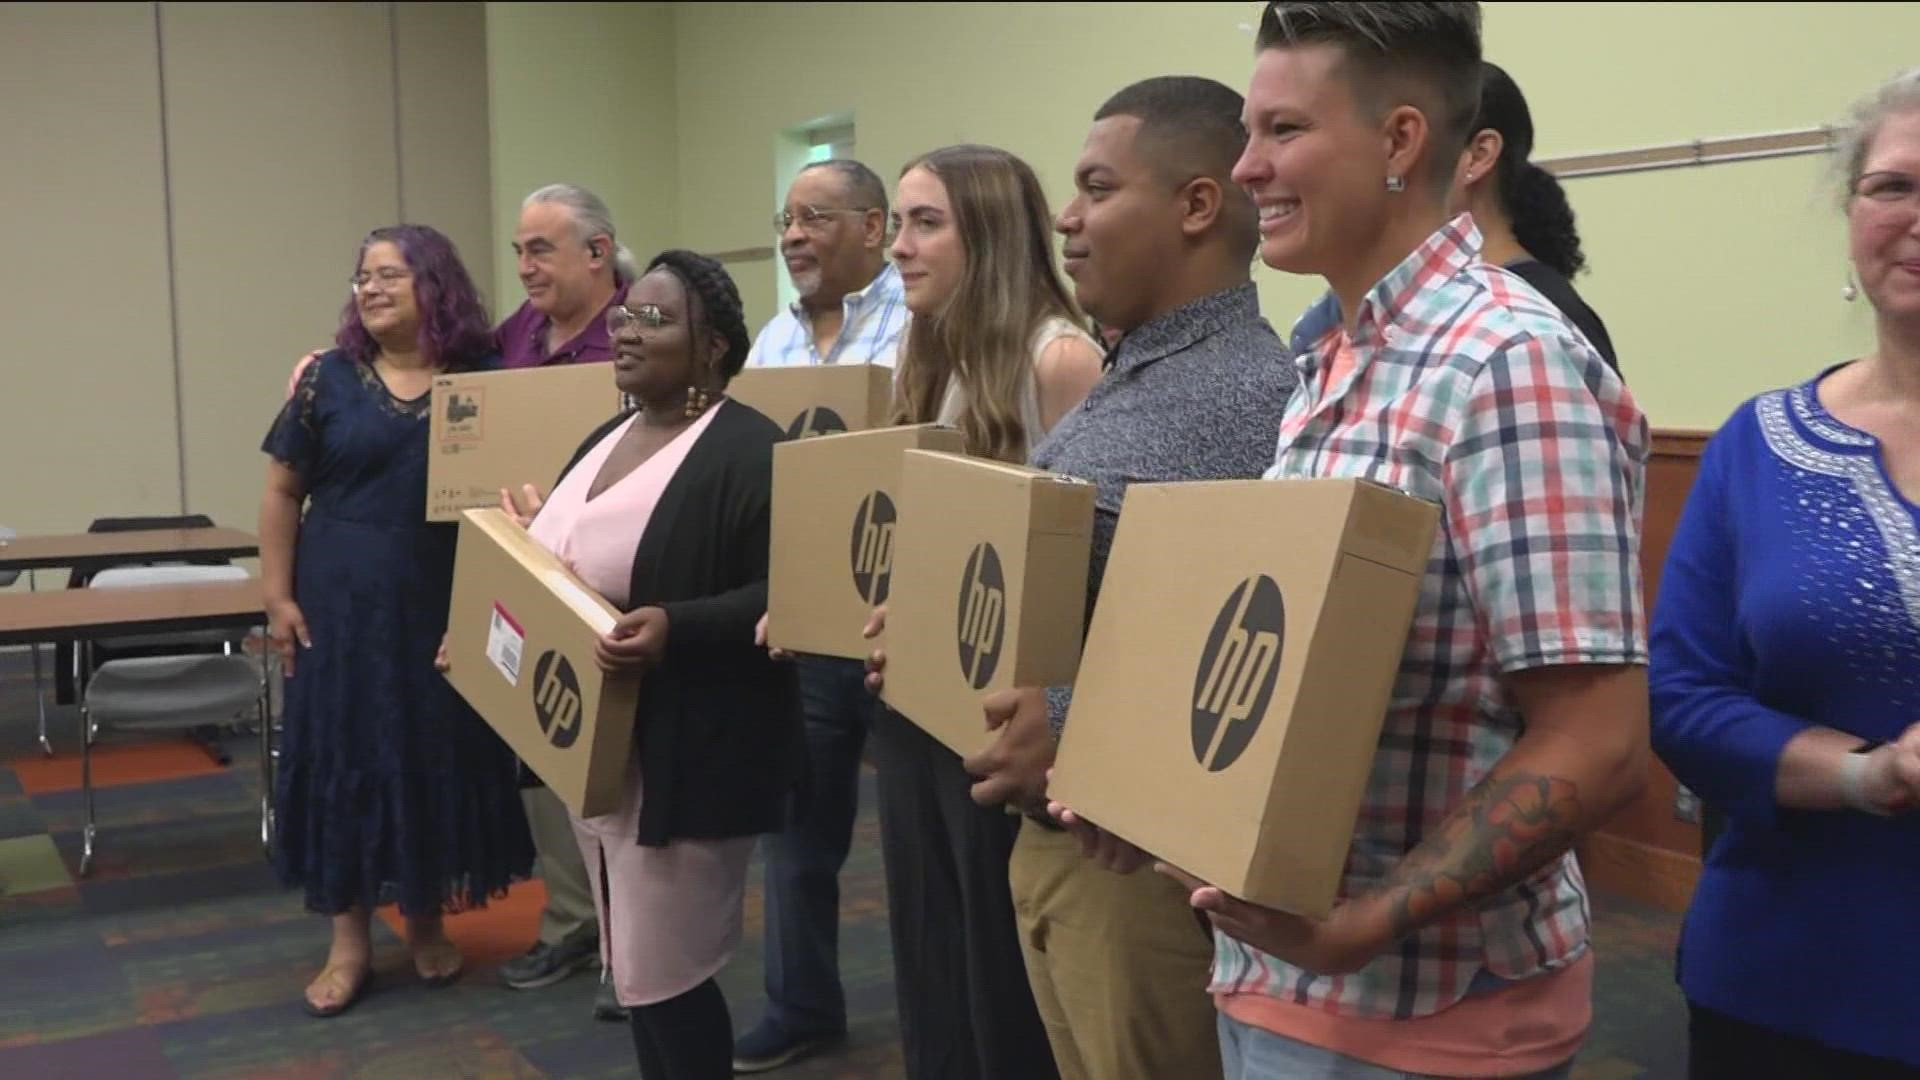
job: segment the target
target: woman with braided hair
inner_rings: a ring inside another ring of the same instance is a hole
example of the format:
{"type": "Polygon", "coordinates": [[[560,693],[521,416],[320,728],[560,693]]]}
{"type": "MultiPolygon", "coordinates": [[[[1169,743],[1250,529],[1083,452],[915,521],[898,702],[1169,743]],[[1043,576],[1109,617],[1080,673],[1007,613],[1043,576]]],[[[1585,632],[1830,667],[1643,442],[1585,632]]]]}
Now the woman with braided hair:
{"type": "Polygon", "coordinates": [[[595,650],[605,672],[643,672],[625,800],[618,812],[573,823],[597,892],[603,957],[629,1019],[642,1074],[650,1080],[720,1080],[731,1075],[732,1030],[726,1002],[714,979],[741,938],[747,868],[756,835],[775,831],[804,749],[796,674],[754,645],[754,629],[766,603],[772,446],[784,436],[771,419],[723,395],[729,380],[742,369],[750,346],[737,287],[717,261],[677,249],[658,255],[609,314],[615,383],[636,405],[590,433],[546,500],[516,509],[530,533],[625,614],[595,650]]]}
{"type": "Polygon", "coordinates": [[[1534,142],[1533,122],[1526,99],[1513,79],[1500,66],[1483,61],[1481,98],[1468,145],[1461,158],[1450,213],[1470,212],[1483,236],[1483,259],[1522,278],[1566,316],[1617,374],[1619,369],[1613,344],[1601,318],[1587,305],[1570,281],[1587,266],[1573,212],[1562,186],[1552,174],[1529,160],[1534,142]]]}

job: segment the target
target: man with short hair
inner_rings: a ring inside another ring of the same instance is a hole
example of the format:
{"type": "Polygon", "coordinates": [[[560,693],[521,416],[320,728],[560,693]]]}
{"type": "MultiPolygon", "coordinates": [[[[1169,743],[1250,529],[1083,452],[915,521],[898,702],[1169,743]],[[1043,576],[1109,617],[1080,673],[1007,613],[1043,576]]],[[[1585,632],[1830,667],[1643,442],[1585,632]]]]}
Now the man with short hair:
{"type": "MultiPolygon", "coordinates": [[[[1294,328],[1303,382],[1282,420],[1272,478],[1366,478],[1439,503],[1440,520],[1333,910],[1321,919],[1261,908],[1169,867],[1216,928],[1215,995],[1226,1080],[1438,1076],[1565,1078],[1590,1019],[1592,969],[1586,892],[1571,847],[1642,791],[1649,762],[1647,646],[1640,596],[1640,517],[1648,436],[1645,416],[1587,339],[1523,279],[1484,261],[1471,215],[1447,216],[1446,196],[1480,97],[1479,5],[1470,3],[1276,2],[1264,11],[1246,107],[1250,142],[1233,175],[1259,206],[1263,262],[1281,271],[1322,276],[1330,291],[1294,328]]],[[[1112,841],[1076,823],[1103,850],[1112,841]]]]}
{"type": "Polygon", "coordinates": [[[856,160],[832,159],[806,165],[791,184],[782,210],[774,216],[781,254],[799,299],[768,322],[758,334],[749,355],[748,366],[786,366],[834,363],[874,363],[893,366],[907,317],[897,270],[887,261],[888,201],[884,184],[872,170],[856,160]]]}
{"type": "MultiPolygon", "coordinates": [[[[736,1042],[734,1068],[742,1074],[776,1069],[844,1038],[848,1020],[838,964],[839,873],[848,853],[857,809],[861,754],[875,702],[864,689],[861,661],[800,656],[799,665],[809,757],[809,784],[784,830],[766,841],[765,984],[769,1004],[763,1020],[736,1042]]],[[[857,161],[835,159],[809,165],[796,176],[776,220],[785,265],[800,298],[761,329],[749,355],[749,367],[869,363],[893,366],[908,316],[897,271],[886,259],[888,204],[884,186],[872,171],[857,161]]]]}
{"type": "MultiPolygon", "coordinates": [[[[1240,94],[1210,79],[1174,76],[1144,80],[1119,91],[1098,110],[1074,173],[1077,194],[1058,215],[1065,265],[1080,304],[1103,328],[1120,332],[1101,382],[1031,453],[1032,465],[1095,482],[1098,496],[1087,606],[1090,615],[1129,483],[1258,478],[1272,458],[1272,435],[1297,379],[1279,338],[1260,314],[1249,270],[1258,240],[1253,204],[1229,177],[1246,142],[1240,94]]],[[[1195,921],[1180,885],[1154,874],[1114,875],[1082,859],[1078,843],[1039,811],[1073,689],[1023,689],[988,697],[987,720],[1000,728],[995,744],[966,762],[977,802],[1025,809],[1032,819],[1019,832],[1008,873],[1030,981],[1062,1080],[1158,1080],[1219,1075],[1220,1064],[1213,1008],[1196,989],[1204,985],[1213,953],[1212,939],[1195,921]]]]}

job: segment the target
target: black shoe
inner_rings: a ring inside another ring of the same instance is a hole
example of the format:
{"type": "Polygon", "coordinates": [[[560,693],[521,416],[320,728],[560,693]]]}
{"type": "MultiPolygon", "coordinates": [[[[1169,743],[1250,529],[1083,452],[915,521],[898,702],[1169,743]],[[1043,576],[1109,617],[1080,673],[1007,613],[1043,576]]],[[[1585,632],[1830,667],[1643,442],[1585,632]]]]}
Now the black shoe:
{"type": "Polygon", "coordinates": [[[562,981],[575,972],[596,962],[598,957],[598,936],[588,936],[575,941],[553,946],[539,941],[526,953],[502,964],[498,970],[501,981],[511,988],[523,990],[543,988],[562,981]]]}
{"type": "Polygon", "coordinates": [[[594,1002],[594,1017],[598,1020],[614,1022],[626,1022],[629,1018],[629,1011],[618,1000],[612,980],[603,968],[600,984],[594,1002]]]}
{"type": "Polygon", "coordinates": [[[843,1042],[846,1037],[844,1032],[806,1035],[794,1035],[769,1018],[761,1021],[756,1027],[735,1042],[733,1067],[735,1074],[752,1074],[776,1070],[822,1050],[843,1042]]]}

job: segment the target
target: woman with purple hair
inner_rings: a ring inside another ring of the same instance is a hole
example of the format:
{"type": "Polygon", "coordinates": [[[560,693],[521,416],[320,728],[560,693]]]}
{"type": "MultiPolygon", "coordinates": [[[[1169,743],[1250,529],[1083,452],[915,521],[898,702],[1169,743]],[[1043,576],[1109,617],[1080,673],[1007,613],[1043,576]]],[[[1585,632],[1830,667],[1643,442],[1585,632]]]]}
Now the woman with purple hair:
{"type": "Polygon", "coordinates": [[[274,863],[283,880],[304,888],[307,909],[332,918],[332,942],[326,964],[304,992],[307,1012],[326,1018],[349,1009],[368,985],[371,969],[370,916],[375,906],[395,902],[405,917],[414,970],[431,987],[456,981],[463,961],[443,930],[442,914],[484,904],[531,870],[532,850],[511,753],[433,668],[449,608],[455,537],[453,526],[426,524],[428,410],[432,378],[440,372],[492,367],[497,363],[487,315],[452,243],[431,227],[402,225],[374,230],[363,241],[334,348],[306,367],[262,445],[271,459],[260,513],[261,561],[271,638],[286,674],[284,729],[275,787],[274,863]]]}

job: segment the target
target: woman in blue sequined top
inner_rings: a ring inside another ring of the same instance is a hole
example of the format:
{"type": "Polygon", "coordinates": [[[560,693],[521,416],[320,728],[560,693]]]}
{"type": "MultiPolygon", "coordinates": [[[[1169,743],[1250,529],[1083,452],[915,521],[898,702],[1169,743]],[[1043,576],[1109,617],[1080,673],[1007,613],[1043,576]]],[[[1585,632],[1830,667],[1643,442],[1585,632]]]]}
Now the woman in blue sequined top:
{"type": "Polygon", "coordinates": [[[1741,407],[1711,441],[1670,551],[1652,626],[1653,746],[1680,780],[1728,815],[1728,829],[1712,846],[1682,932],[1677,973],[1691,1013],[1692,1078],[1920,1076],[1920,925],[1920,775],[1920,69],[1890,83],[1863,105],[1841,154],[1853,276],[1846,298],[1865,296],[1877,320],[1876,348],[1799,385],[1761,395],[1741,407]]]}

